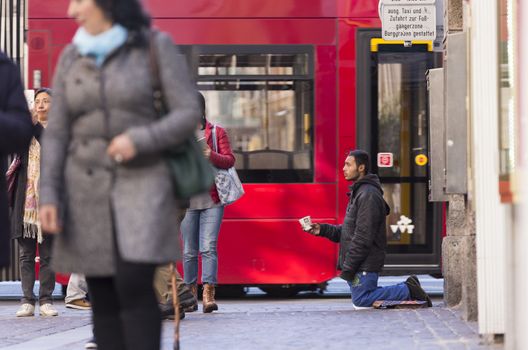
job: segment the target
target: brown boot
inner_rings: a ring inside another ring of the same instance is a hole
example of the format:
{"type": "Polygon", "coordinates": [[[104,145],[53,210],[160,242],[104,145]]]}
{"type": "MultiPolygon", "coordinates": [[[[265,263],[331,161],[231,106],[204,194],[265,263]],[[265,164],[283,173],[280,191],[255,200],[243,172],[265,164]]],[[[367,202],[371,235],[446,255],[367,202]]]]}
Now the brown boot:
{"type": "Polygon", "coordinates": [[[198,298],[197,291],[197,284],[189,284],[191,285],[186,285],[189,289],[194,299],[194,303],[183,310],[186,312],[193,312],[198,310],[198,301],[197,296],[198,298]]]}
{"type": "Polygon", "coordinates": [[[214,285],[208,284],[204,284],[203,297],[203,312],[206,313],[210,313],[213,311],[218,310],[218,307],[215,301],[215,289],[214,285]]]}

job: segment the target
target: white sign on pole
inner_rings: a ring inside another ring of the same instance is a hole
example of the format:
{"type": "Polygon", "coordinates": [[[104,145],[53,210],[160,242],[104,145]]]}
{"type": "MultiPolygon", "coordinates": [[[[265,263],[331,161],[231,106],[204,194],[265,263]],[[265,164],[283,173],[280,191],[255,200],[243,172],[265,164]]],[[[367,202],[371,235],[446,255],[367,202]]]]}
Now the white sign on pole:
{"type": "Polygon", "coordinates": [[[436,8],[434,0],[381,0],[380,15],[382,22],[382,36],[384,40],[423,41],[433,41],[436,37],[436,8]]]}

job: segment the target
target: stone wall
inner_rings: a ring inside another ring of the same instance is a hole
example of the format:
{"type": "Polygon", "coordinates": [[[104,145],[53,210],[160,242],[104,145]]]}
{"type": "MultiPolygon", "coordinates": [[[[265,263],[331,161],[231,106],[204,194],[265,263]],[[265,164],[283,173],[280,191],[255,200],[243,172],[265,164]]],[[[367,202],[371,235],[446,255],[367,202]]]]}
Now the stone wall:
{"type": "MultiPolygon", "coordinates": [[[[476,234],[475,215],[470,202],[471,195],[451,195],[447,207],[447,220],[446,224],[447,234],[442,243],[442,264],[444,279],[444,300],[447,306],[461,309],[464,319],[476,321],[478,316],[476,250],[476,234]]],[[[463,22],[466,17],[468,2],[463,0],[445,0],[445,9],[447,27],[444,31],[451,33],[467,30],[468,24],[463,22]]],[[[471,179],[470,168],[468,168],[468,179],[471,179]]]]}
{"type": "Polygon", "coordinates": [[[475,229],[474,214],[469,207],[465,195],[452,195],[448,204],[447,213],[447,235],[444,239],[442,245],[442,255],[443,259],[442,263],[444,279],[444,300],[447,306],[459,308],[463,311],[463,315],[466,320],[477,320],[477,287],[475,229]]]}

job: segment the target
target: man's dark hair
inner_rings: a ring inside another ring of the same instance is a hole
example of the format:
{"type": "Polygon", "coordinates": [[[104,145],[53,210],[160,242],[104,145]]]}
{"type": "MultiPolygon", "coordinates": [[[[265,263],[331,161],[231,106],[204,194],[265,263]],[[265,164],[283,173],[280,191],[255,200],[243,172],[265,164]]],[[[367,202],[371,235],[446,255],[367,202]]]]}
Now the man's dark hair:
{"type": "Polygon", "coordinates": [[[141,4],[138,0],[95,0],[96,5],[101,8],[107,17],[114,22],[121,25],[131,31],[140,31],[144,28],[150,28],[151,23],[151,19],[144,11],[141,4]]]}
{"type": "Polygon", "coordinates": [[[201,92],[197,91],[197,93],[198,105],[201,118],[202,130],[204,130],[206,126],[206,112],[205,114],[206,108],[206,103],[205,98],[201,92]]]}
{"type": "Polygon", "coordinates": [[[52,96],[52,90],[50,88],[42,87],[35,91],[34,98],[36,99],[38,95],[42,93],[46,93],[50,96],[52,96]]]}
{"type": "Polygon", "coordinates": [[[364,171],[365,175],[369,173],[370,171],[370,157],[368,153],[366,151],[362,150],[354,150],[350,151],[348,156],[354,157],[355,162],[358,169],[360,165],[364,165],[364,171]]]}

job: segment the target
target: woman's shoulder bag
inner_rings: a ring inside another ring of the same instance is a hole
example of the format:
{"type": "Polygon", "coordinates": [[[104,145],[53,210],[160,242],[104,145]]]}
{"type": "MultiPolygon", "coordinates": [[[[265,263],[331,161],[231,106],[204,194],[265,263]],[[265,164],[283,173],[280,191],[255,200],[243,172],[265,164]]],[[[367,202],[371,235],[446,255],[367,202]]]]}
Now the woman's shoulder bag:
{"type": "MultiPolygon", "coordinates": [[[[220,200],[223,205],[231,204],[243,196],[245,193],[241,182],[234,166],[228,169],[217,169],[217,173],[215,177],[215,182],[219,197],[220,200]]],[[[212,134],[214,150],[218,153],[218,145],[216,129],[216,125],[214,124],[212,134]]]]}
{"type": "Polygon", "coordinates": [[[21,165],[21,158],[19,155],[15,155],[15,156],[8,169],[6,173],[7,184],[8,190],[8,199],[9,205],[11,208],[14,204],[16,185],[21,165]]]}
{"type": "MultiPolygon", "coordinates": [[[[188,199],[197,194],[203,193],[208,191],[214,182],[214,170],[203,154],[201,148],[192,133],[183,143],[170,148],[165,152],[165,156],[171,175],[174,192],[177,198],[184,199],[188,199]]],[[[152,31],[150,39],[150,59],[154,101],[154,106],[159,118],[167,114],[167,109],[161,84],[157,50],[156,45],[156,32],[152,31]]]]}

